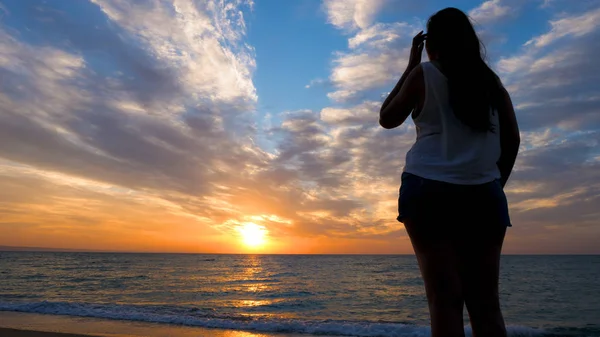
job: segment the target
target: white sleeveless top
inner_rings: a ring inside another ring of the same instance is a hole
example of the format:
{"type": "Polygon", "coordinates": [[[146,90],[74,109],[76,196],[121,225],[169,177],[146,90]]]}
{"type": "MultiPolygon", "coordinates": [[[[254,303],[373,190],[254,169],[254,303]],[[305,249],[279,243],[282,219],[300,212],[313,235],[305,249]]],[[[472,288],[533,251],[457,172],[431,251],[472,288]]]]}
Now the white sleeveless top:
{"type": "Polygon", "coordinates": [[[425,178],[456,184],[470,185],[487,183],[501,177],[497,164],[501,152],[500,143],[500,127],[497,113],[490,114],[491,121],[494,126],[494,132],[485,132],[475,131],[460,121],[454,114],[449,101],[447,79],[438,68],[429,62],[423,62],[422,66],[425,86],[425,100],[421,111],[417,117],[413,119],[416,126],[417,138],[416,142],[406,156],[406,164],[403,171],[425,178]]]}

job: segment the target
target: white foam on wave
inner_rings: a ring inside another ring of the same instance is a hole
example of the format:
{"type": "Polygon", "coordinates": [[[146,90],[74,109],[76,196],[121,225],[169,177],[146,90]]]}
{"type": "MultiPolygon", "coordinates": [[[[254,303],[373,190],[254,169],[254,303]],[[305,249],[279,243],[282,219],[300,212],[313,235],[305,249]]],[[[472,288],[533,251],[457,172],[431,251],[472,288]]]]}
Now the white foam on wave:
{"type": "MultiPolygon", "coordinates": [[[[318,335],[329,335],[367,337],[418,337],[431,335],[429,327],[415,325],[395,323],[381,323],[327,320],[323,321],[315,321],[284,319],[258,319],[242,320],[234,318],[224,318],[202,317],[191,315],[183,307],[180,314],[172,311],[162,312],[156,308],[144,308],[145,310],[132,306],[103,304],[52,302],[43,301],[30,303],[0,303],[0,311],[9,311],[98,318],[172,324],[210,328],[249,330],[260,332],[276,332],[299,333],[318,335]]],[[[526,327],[508,326],[509,336],[520,337],[530,337],[543,335],[543,331],[526,327]]],[[[466,330],[467,336],[472,335],[468,326],[466,330]]]]}

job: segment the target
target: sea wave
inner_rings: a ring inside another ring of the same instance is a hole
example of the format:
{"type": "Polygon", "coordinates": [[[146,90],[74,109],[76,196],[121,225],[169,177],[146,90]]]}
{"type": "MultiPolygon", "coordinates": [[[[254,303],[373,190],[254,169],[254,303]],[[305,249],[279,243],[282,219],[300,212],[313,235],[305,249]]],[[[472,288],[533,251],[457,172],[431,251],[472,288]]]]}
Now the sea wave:
{"type": "MultiPolygon", "coordinates": [[[[405,337],[430,336],[430,331],[429,327],[408,324],[394,323],[383,323],[360,321],[326,320],[321,321],[277,318],[255,318],[244,316],[218,316],[207,314],[206,312],[183,307],[143,306],[65,302],[54,302],[42,301],[25,303],[5,302],[0,302],[0,311],[6,311],[73,316],[148,322],[214,328],[245,330],[263,332],[301,333],[305,334],[368,337],[405,337]]],[[[528,327],[508,326],[509,336],[521,337],[545,336],[545,331],[528,327]]],[[[466,335],[471,335],[468,327],[466,335]]]]}

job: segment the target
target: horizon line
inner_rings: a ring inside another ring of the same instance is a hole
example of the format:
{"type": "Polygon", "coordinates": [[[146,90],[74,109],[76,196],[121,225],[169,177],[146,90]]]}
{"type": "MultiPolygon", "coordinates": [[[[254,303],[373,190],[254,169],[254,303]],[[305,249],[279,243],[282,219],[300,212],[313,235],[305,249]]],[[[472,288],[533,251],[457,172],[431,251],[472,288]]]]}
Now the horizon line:
{"type": "MultiPolygon", "coordinates": [[[[300,255],[328,255],[332,256],[341,255],[362,255],[385,256],[414,256],[414,253],[250,253],[229,253],[207,252],[180,252],[158,251],[130,251],[108,250],[99,250],[81,249],[63,248],[41,247],[13,246],[0,246],[0,252],[42,252],[51,253],[83,253],[126,254],[160,254],[183,255],[300,255]]],[[[598,256],[600,253],[503,253],[504,256],[598,256]]]]}

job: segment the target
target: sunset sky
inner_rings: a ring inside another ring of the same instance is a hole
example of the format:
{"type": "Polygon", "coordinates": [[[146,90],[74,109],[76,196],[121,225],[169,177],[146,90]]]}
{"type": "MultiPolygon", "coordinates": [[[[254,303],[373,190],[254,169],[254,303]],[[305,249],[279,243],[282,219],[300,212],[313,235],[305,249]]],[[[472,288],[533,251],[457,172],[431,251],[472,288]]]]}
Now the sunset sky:
{"type": "MultiPolygon", "coordinates": [[[[416,136],[412,122],[390,131],[378,126],[379,106],[405,68],[412,36],[424,28],[429,15],[451,3],[469,13],[486,45],[489,64],[498,72],[513,97],[522,133],[522,145],[515,172],[507,188],[514,227],[508,230],[505,253],[600,253],[600,0],[498,0],[482,1],[374,0],[77,0],[0,0],[0,245],[131,251],[251,253],[413,253],[402,224],[397,221],[397,197],[404,157],[416,136]]],[[[448,215],[448,226],[458,221],[461,215],[448,215]]]]}

